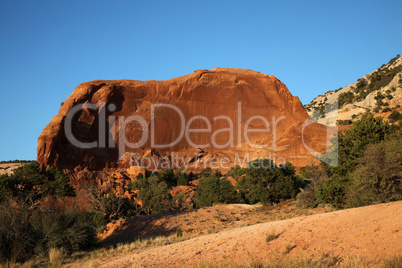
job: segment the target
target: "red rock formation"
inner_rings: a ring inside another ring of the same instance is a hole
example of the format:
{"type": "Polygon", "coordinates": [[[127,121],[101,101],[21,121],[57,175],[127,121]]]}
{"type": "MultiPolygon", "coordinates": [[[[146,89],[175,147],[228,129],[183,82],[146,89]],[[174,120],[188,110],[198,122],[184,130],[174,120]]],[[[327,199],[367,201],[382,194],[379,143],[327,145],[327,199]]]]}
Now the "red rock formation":
{"type": "Polygon", "coordinates": [[[95,170],[118,167],[128,167],[131,161],[135,165],[141,163],[152,170],[159,161],[158,169],[168,167],[201,170],[207,165],[213,168],[225,169],[257,157],[266,157],[276,160],[279,164],[288,161],[297,166],[308,164],[313,157],[306,148],[305,144],[319,152],[325,151],[327,144],[327,128],[319,124],[310,124],[303,133],[303,124],[308,119],[308,115],[297,97],[292,96],[284,84],[272,75],[269,76],[255,71],[239,69],[215,68],[211,70],[198,70],[191,74],[164,81],[143,81],[123,80],[86,82],[79,85],[61,107],[58,113],[44,129],[38,140],[37,161],[45,167],[52,165],[65,169],[84,168],[95,170]],[[93,148],[84,148],[73,143],[71,137],[93,148]],[[204,132],[194,133],[190,129],[204,129],[204,132]],[[266,132],[250,132],[264,128],[266,132]],[[176,142],[170,146],[158,146],[176,142]]]}

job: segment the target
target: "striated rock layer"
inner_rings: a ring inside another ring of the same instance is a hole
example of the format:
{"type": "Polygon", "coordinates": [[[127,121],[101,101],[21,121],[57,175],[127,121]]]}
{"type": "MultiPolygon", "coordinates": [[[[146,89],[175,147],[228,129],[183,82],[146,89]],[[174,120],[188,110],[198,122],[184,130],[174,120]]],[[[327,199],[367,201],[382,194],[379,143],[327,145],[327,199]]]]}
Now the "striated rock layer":
{"type": "Polygon", "coordinates": [[[164,81],[101,80],[82,83],[62,105],[58,113],[45,128],[38,139],[37,161],[45,167],[53,165],[63,169],[86,168],[94,170],[100,170],[105,168],[137,166],[133,172],[141,165],[148,170],[171,167],[198,170],[208,167],[224,170],[236,164],[241,165],[255,158],[269,157],[279,164],[288,161],[298,167],[311,163],[313,153],[325,152],[332,131],[322,125],[309,122],[307,113],[297,97],[292,96],[284,84],[272,75],[269,76],[258,72],[242,69],[215,68],[211,70],[198,70],[191,74],[164,81]]]}

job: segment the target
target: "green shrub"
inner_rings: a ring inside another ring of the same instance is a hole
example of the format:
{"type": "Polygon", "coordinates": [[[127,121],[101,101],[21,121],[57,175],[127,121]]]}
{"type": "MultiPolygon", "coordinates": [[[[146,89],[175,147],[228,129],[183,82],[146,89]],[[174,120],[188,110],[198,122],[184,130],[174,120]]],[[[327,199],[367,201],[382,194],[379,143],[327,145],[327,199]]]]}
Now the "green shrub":
{"type": "Polygon", "coordinates": [[[390,114],[388,118],[392,120],[393,121],[397,121],[402,120],[402,114],[398,111],[394,110],[396,111],[394,111],[390,114]]]}
{"type": "Polygon", "coordinates": [[[223,176],[219,170],[211,171],[213,170],[209,167],[207,167],[201,171],[200,174],[202,178],[206,178],[211,177],[219,178],[223,176]]]}
{"type": "Polygon", "coordinates": [[[302,187],[303,181],[295,175],[295,168],[289,163],[277,167],[272,160],[266,159],[256,159],[256,160],[249,162],[246,171],[246,177],[245,177],[237,183],[236,187],[239,191],[242,197],[247,203],[254,204],[260,202],[264,204],[276,203],[280,201],[296,197],[300,187],[302,187]]]}
{"type": "MultiPolygon", "coordinates": [[[[400,65],[394,68],[382,68],[376,71],[370,76],[369,80],[369,84],[367,87],[368,93],[373,92],[389,84],[396,75],[402,70],[402,66],[400,65]]],[[[394,61],[400,57],[399,54],[398,56],[390,60],[389,64],[393,63],[394,61]]]]}
{"type": "Polygon", "coordinates": [[[96,213],[93,217],[94,224],[99,227],[113,220],[130,216],[138,215],[138,206],[134,201],[122,196],[118,196],[114,193],[114,189],[112,187],[103,190],[99,187],[89,187],[87,191],[89,198],[90,203],[89,208],[91,212],[96,213]],[[103,217],[103,220],[100,218],[103,217]]]}
{"type": "Polygon", "coordinates": [[[402,169],[401,165],[402,161],[402,138],[398,137],[376,144],[372,144],[368,146],[363,155],[359,160],[359,164],[358,166],[351,176],[353,179],[351,184],[347,192],[347,202],[349,206],[360,206],[373,204],[377,203],[394,201],[402,199],[402,184],[401,179],[402,169]]]}
{"type": "Polygon", "coordinates": [[[99,228],[107,224],[108,222],[108,221],[104,215],[100,213],[93,213],[93,222],[96,227],[99,228]]]}
{"type": "Polygon", "coordinates": [[[343,132],[338,132],[338,146],[335,150],[338,154],[339,163],[337,167],[331,168],[331,173],[340,175],[338,177],[344,177],[349,172],[353,171],[357,164],[357,160],[362,154],[366,147],[370,144],[380,142],[390,135],[391,131],[389,124],[380,117],[376,118],[370,113],[365,113],[361,119],[353,123],[351,129],[346,130],[343,132]]]}
{"type": "Polygon", "coordinates": [[[344,92],[340,94],[339,93],[338,100],[339,107],[340,109],[343,105],[351,103],[355,100],[355,96],[353,92],[351,91],[347,91],[349,92],[344,92]]]}
{"type": "Polygon", "coordinates": [[[337,120],[338,125],[350,125],[354,122],[352,120],[337,120]]]}
{"type": "Polygon", "coordinates": [[[197,179],[197,177],[191,170],[190,173],[187,175],[188,181],[193,181],[193,180],[197,179]]]}
{"type": "Polygon", "coordinates": [[[47,197],[58,197],[75,196],[74,188],[69,185],[69,179],[67,175],[54,167],[50,167],[45,171],[41,170],[38,162],[35,161],[25,165],[16,169],[12,175],[0,175],[0,203],[7,199],[11,198],[22,206],[40,206],[43,200],[47,197]]]}
{"type": "Polygon", "coordinates": [[[338,208],[342,207],[345,203],[345,199],[347,188],[350,182],[346,177],[338,177],[336,175],[325,181],[323,185],[317,186],[315,193],[318,203],[323,203],[330,204],[338,208]]]}
{"type": "Polygon", "coordinates": [[[207,167],[203,169],[200,173],[201,177],[206,178],[210,176],[213,172],[211,168],[209,167],[207,167]]]}
{"type": "Polygon", "coordinates": [[[268,243],[278,238],[278,234],[277,236],[275,233],[271,233],[267,235],[266,238],[266,242],[268,243]]]}
{"type": "Polygon", "coordinates": [[[39,210],[17,209],[10,207],[2,207],[0,214],[0,262],[13,261],[23,262],[28,260],[35,254],[46,256],[49,250],[53,248],[64,248],[70,252],[86,249],[94,245],[96,240],[95,227],[90,213],[78,212],[71,210],[64,212],[55,211],[51,212],[44,212],[39,210]]]}
{"type": "Polygon", "coordinates": [[[95,228],[91,214],[84,212],[78,212],[72,209],[64,212],[53,211],[55,212],[47,212],[35,211],[32,215],[31,223],[34,230],[40,235],[35,249],[38,254],[45,254],[52,248],[64,248],[68,252],[78,251],[90,248],[96,242],[95,228]]]}
{"type": "Polygon", "coordinates": [[[178,186],[182,185],[186,186],[184,185],[188,185],[188,180],[186,174],[183,172],[178,172],[177,177],[177,184],[178,186]]]}
{"type": "Polygon", "coordinates": [[[176,237],[179,238],[183,236],[182,230],[181,227],[178,227],[176,233],[176,237]]]}
{"type": "Polygon", "coordinates": [[[327,181],[329,178],[325,170],[318,166],[313,164],[300,168],[300,174],[306,181],[307,186],[297,195],[297,207],[309,207],[313,208],[317,206],[318,202],[316,194],[317,188],[322,187],[325,181],[327,181]]]}
{"type": "Polygon", "coordinates": [[[195,202],[197,207],[211,206],[214,204],[226,204],[240,202],[240,198],[232,184],[228,180],[219,178],[215,176],[212,176],[201,180],[198,185],[195,192],[195,202]]]}
{"type": "Polygon", "coordinates": [[[162,170],[157,173],[157,176],[160,181],[165,182],[168,186],[169,187],[177,186],[177,180],[175,176],[174,171],[171,169],[164,169],[166,170],[162,170]]]}
{"type": "Polygon", "coordinates": [[[1,206],[0,211],[0,263],[11,262],[23,262],[28,260],[34,253],[35,246],[39,235],[35,231],[30,224],[29,220],[30,218],[30,211],[23,209],[19,210],[9,206],[1,206]]]}
{"type": "Polygon", "coordinates": [[[359,80],[358,78],[358,81],[356,85],[357,88],[365,88],[363,87],[367,86],[367,82],[364,78],[360,78],[359,80]]]}
{"type": "Polygon", "coordinates": [[[305,188],[299,193],[298,193],[296,198],[297,200],[297,206],[300,207],[308,207],[312,208],[316,207],[318,203],[315,194],[315,189],[314,185],[310,184],[305,188]]]}
{"type": "Polygon", "coordinates": [[[232,167],[231,168],[227,173],[226,176],[231,176],[236,178],[241,177],[241,176],[246,174],[247,170],[248,169],[242,168],[238,165],[236,165],[232,167]]]}
{"type": "Polygon", "coordinates": [[[129,185],[129,190],[139,190],[138,197],[143,202],[142,211],[147,214],[158,213],[172,209],[173,205],[173,201],[169,189],[168,185],[166,181],[161,181],[157,176],[152,176],[148,178],[143,178],[129,185]]]}

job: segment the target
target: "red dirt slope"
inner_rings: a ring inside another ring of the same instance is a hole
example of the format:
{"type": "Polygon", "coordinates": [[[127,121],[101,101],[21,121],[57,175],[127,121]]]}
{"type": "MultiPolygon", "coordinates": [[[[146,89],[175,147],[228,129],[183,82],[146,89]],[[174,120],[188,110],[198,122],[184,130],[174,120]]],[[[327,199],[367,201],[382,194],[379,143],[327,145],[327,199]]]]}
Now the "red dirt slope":
{"type": "Polygon", "coordinates": [[[317,262],[325,256],[330,256],[339,264],[351,255],[358,256],[366,261],[369,266],[376,267],[382,262],[383,258],[402,254],[402,201],[390,203],[301,217],[281,221],[269,222],[198,237],[190,240],[161,247],[151,248],[131,253],[105,260],[96,260],[91,263],[99,267],[120,267],[143,266],[172,267],[193,266],[202,262],[208,262],[216,264],[223,261],[241,264],[253,262],[267,263],[273,258],[280,256],[292,257],[303,256],[317,262]],[[277,234],[278,238],[268,243],[266,241],[266,236],[272,232],[277,234]]]}

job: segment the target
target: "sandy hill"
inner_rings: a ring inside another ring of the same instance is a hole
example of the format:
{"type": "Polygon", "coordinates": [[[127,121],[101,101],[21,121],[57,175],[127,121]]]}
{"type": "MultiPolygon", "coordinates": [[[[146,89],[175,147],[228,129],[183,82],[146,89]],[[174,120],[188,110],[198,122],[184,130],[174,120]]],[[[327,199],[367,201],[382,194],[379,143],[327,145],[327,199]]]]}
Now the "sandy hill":
{"type": "MultiPolygon", "coordinates": [[[[257,264],[280,263],[292,261],[300,264],[309,262],[318,266],[347,264],[352,265],[366,265],[370,267],[379,267],[383,261],[392,256],[396,256],[402,254],[402,201],[390,203],[313,215],[296,217],[291,219],[274,221],[267,221],[249,226],[226,229],[212,234],[199,236],[189,240],[164,246],[147,248],[116,255],[106,255],[100,258],[70,265],[68,266],[76,267],[84,265],[90,265],[98,267],[189,267],[204,264],[216,265],[220,263],[239,264],[257,264]],[[275,234],[276,238],[267,243],[266,239],[269,234],[275,234]]],[[[230,204],[227,210],[229,216],[236,213],[245,213],[245,210],[256,209],[251,207],[235,208],[230,204]]],[[[117,233],[125,232],[126,237],[130,233],[125,230],[116,230],[117,233]]],[[[224,208],[220,207],[218,211],[223,212],[224,208]]],[[[214,207],[205,209],[214,210],[214,207]]],[[[265,210],[266,213],[274,210],[265,210]]]]}
{"type": "Polygon", "coordinates": [[[329,91],[315,98],[308,104],[305,107],[311,117],[319,123],[326,125],[335,125],[337,121],[341,124],[346,124],[359,119],[362,114],[368,111],[378,114],[386,119],[394,110],[401,112],[402,98],[402,57],[398,56],[390,60],[389,63],[384,65],[372,72],[359,79],[354,83],[345,87],[333,91],[329,91]]]}

